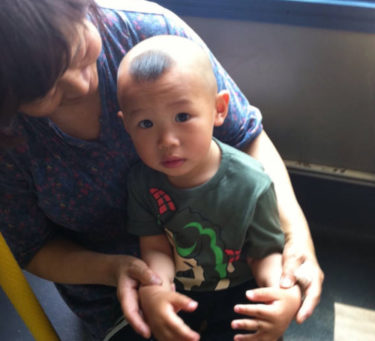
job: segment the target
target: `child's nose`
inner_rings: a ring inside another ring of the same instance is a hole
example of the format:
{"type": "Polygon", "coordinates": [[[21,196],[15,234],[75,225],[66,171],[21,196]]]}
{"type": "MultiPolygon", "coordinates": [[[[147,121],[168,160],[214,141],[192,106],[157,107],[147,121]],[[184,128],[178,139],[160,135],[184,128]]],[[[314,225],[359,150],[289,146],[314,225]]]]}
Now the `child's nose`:
{"type": "Polygon", "coordinates": [[[159,134],[158,147],[161,149],[170,148],[178,145],[179,143],[179,141],[176,135],[170,130],[164,130],[159,134]]]}

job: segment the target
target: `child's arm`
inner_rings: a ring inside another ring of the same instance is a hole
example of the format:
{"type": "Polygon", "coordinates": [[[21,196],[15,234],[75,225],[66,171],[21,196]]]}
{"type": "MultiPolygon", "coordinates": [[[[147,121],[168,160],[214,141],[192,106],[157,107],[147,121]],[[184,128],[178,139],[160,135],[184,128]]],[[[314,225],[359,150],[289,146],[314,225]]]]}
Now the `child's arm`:
{"type": "Polygon", "coordinates": [[[250,267],[253,275],[259,287],[279,287],[279,283],[282,269],[282,253],[273,253],[261,259],[248,258],[247,260],[250,267]]]}
{"type": "Polygon", "coordinates": [[[165,235],[149,236],[141,237],[140,242],[142,259],[147,263],[149,267],[159,275],[163,282],[161,286],[152,285],[146,286],[142,286],[139,291],[142,310],[154,336],[159,340],[168,341],[182,340],[185,341],[192,341],[199,340],[199,334],[190,329],[176,313],[181,310],[188,311],[194,311],[197,306],[196,302],[184,295],[175,292],[173,281],[175,273],[173,258],[170,245],[165,235]]]}
{"type": "Polygon", "coordinates": [[[256,334],[244,334],[235,336],[235,341],[256,340],[275,341],[282,336],[297,312],[301,303],[301,293],[298,285],[288,289],[279,289],[279,282],[282,270],[282,255],[278,253],[273,253],[261,259],[249,259],[248,261],[254,276],[260,288],[246,292],[247,299],[257,303],[249,304],[235,305],[235,312],[246,315],[253,319],[245,319],[235,320],[231,323],[233,328],[256,332],[256,334]]]}
{"type": "Polygon", "coordinates": [[[162,286],[168,290],[171,290],[171,286],[173,283],[175,272],[173,257],[170,244],[167,238],[164,234],[158,235],[144,236],[140,238],[141,257],[146,263],[151,268],[159,275],[163,282],[162,286]]]}

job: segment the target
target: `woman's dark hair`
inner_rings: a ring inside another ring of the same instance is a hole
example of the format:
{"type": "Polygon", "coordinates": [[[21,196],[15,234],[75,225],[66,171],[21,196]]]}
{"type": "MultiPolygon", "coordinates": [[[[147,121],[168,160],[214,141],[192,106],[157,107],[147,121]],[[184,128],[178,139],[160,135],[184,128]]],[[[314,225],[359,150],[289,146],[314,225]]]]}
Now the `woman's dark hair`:
{"type": "Polygon", "coordinates": [[[52,87],[58,78],[67,68],[70,62],[71,55],[71,42],[66,39],[71,35],[89,12],[96,13],[97,8],[93,0],[0,0],[0,7],[0,141],[0,145],[4,143],[4,139],[11,134],[10,128],[12,121],[20,105],[45,96],[52,87]]]}

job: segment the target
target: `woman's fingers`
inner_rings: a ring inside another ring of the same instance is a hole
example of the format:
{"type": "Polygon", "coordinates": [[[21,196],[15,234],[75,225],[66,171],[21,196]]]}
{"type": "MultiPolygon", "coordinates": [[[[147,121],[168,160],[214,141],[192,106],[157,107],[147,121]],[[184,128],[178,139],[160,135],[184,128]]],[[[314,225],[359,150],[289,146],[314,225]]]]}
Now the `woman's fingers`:
{"type": "Polygon", "coordinates": [[[297,282],[300,286],[304,293],[306,291],[311,284],[313,277],[313,275],[314,269],[312,264],[311,261],[306,261],[300,265],[294,272],[297,282]]]}
{"type": "Polygon", "coordinates": [[[138,293],[138,282],[129,277],[124,277],[119,284],[117,291],[118,298],[123,312],[126,319],[135,331],[143,337],[148,338],[152,335],[149,327],[142,316],[139,308],[138,293]]]}
{"type": "Polygon", "coordinates": [[[283,264],[282,273],[280,281],[280,285],[281,287],[286,289],[290,288],[296,284],[297,278],[296,279],[295,273],[296,269],[298,269],[300,265],[304,263],[305,259],[304,256],[291,253],[288,253],[286,249],[283,255],[283,264]]]}
{"type": "Polygon", "coordinates": [[[322,284],[324,280],[324,274],[318,265],[314,266],[314,263],[308,262],[313,265],[302,267],[301,273],[297,274],[297,278],[303,290],[304,299],[302,305],[297,313],[296,318],[297,323],[303,323],[307,318],[311,316],[314,310],[319,303],[322,290],[322,284]]]}
{"type": "MultiPolygon", "coordinates": [[[[311,316],[314,310],[319,303],[322,290],[322,284],[324,280],[324,274],[320,268],[318,263],[311,260],[306,260],[298,265],[298,260],[293,266],[297,266],[294,270],[294,277],[296,282],[300,285],[302,292],[303,302],[296,316],[296,321],[299,323],[303,323],[307,318],[311,316]]],[[[285,272],[289,271],[289,269],[292,269],[292,263],[295,261],[290,261],[292,262],[287,262],[287,268],[285,272]]],[[[281,281],[281,286],[283,283],[283,278],[281,281]]],[[[303,258],[297,258],[300,260],[303,258]]]]}
{"type": "Polygon", "coordinates": [[[316,258],[314,255],[308,255],[302,251],[296,252],[293,247],[286,247],[283,254],[283,269],[280,284],[281,288],[288,288],[298,283],[302,290],[303,302],[296,316],[296,321],[299,323],[303,323],[307,318],[311,316],[314,310],[319,303],[322,290],[322,284],[324,280],[324,274],[320,267],[316,258]]]}
{"type": "Polygon", "coordinates": [[[118,272],[117,287],[117,295],[126,319],[136,332],[146,338],[151,337],[151,332],[140,311],[139,304],[138,288],[140,283],[147,285],[154,284],[158,285],[161,284],[160,278],[150,270],[146,263],[136,257],[128,256],[123,256],[121,260],[118,272]]]}
{"type": "Polygon", "coordinates": [[[162,283],[161,279],[149,268],[145,262],[140,259],[134,257],[130,257],[132,258],[128,267],[127,275],[136,280],[140,283],[144,285],[161,285],[162,283]]]}

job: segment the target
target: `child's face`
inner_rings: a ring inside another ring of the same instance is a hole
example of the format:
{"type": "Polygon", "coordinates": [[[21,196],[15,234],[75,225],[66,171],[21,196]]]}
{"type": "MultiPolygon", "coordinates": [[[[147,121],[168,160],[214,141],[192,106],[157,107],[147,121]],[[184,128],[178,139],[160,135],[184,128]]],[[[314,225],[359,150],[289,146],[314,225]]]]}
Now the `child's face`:
{"type": "Polygon", "coordinates": [[[132,82],[128,84],[124,101],[125,105],[123,109],[125,126],[132,139],[138,154],[145,164],[158,171],[165,173],[175,183],[180,183],[185,179],[200,175],[200,171],[206,170],[209,160],[213,129],[214,125],[221,125],[225,118],[228,100],[227,94],[224,100],[218,94],[196,75],[192,72],[188,73],[173,68],[157,80],[140,84],[132,82]]]}

